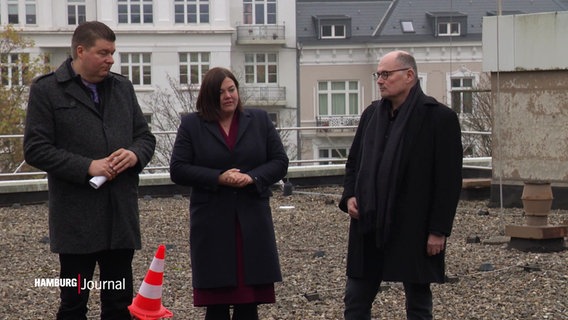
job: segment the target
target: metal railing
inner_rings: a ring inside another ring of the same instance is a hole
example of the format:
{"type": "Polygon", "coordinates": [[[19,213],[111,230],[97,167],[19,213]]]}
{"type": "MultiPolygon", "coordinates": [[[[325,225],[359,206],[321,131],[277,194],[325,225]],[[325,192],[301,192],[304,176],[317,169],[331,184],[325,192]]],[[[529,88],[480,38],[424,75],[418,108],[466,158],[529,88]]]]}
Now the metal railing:
{"type": "MultiPolygon", "coordinates": [[[[22,171],[25,161],[18,164],[13,172],[0,172],[0,180],[24,180],[30,177],[37,178],[41,178],[45,177],[46,173],[42,171],[22,171]]],[[[320,163],[337,164],[345,163],[346,158],[314,158],[312,159],[290,160],[290,166],[319,165],[320,163]]],[[[464,158],[464,165],[488,168],[491,168],[491,157],[477,157],[473,158],[464,158]]],[[[142,174],[150,174],[158,172],[168,172],[170,167],[162,165],[157,165],[152,162],[143,170],[142,174]]],[[[277,128],[278,131],[293,131],[297,132],[304,131],[317,131],[323,128],[320,126],[314,126],[310,127],[293,127],[277,128]]],[[[357,127],[356,125],[350,126],[337,125],[324,128],[330,130],[343,130],[347,129],[355,131],[357,127]]],[[[14,134],[8,135],[0,135],[0,142],[6,139],[23,139],[23,134],[14,134]]],[[[462,131],[462,135],[490,135],[492,132],[468,131],[462,131]]],[[[163,135],[174,136],[178,131],[161,131],[152,133],[157,136],[163,135]]]]}
{"type": "Polygon", "coordinates": [[[285,25],[238,25],[237,28],[237,42],[240,44],[244,44],[251,43],[249,44],[260,43],[270,43],[281,44],[285,43],[285,25]]]}

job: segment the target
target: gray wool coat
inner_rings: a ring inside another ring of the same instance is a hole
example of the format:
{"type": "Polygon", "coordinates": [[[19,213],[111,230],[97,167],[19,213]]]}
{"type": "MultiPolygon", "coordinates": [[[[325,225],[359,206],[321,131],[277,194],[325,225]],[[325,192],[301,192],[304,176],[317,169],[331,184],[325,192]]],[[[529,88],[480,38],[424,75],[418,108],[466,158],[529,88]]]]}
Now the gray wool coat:
{"type": "Polygon", "coordinates": [[[131,82],[123,76],[111,73],[103,82],[104,90],[102,101],[104,112],[101,116],[90,96],[72,75],[69,58],[54,72],[35,79],[30,89],[24,137],[24,152],[26,163],[48,173],[49,203],[49,233],[51,250],[56,253],[83,254],[112,249],[141,249],[138,203],[138,175],[151,159],[155,146],[155,138],[150,131],[139,105],[131,82]],[[138,159],[137,165],[123,172],[97,189],[92,188],[88,183],[88,169],[91,161],[105,157],[120,148],[124,148],[133,151],[138,159]]]}

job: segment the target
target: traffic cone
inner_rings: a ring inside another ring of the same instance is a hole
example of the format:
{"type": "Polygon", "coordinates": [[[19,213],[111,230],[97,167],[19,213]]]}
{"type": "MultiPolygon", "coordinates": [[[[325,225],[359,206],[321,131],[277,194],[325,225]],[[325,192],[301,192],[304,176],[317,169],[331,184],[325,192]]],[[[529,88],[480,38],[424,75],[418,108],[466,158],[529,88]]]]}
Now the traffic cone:
{"type": "Polygon", "coordinates": [[[140,287],[137,295],[133,300],[132,304],[128,308],[130,311],[131,315],[140,320],[155,320],[163,318],[170,318],[174,315],[170,311],[163,306],[161,302],[165,252],[165,245],[160,245],[157,250],[155,256],[145,277],[145,278],[140,287]]]}

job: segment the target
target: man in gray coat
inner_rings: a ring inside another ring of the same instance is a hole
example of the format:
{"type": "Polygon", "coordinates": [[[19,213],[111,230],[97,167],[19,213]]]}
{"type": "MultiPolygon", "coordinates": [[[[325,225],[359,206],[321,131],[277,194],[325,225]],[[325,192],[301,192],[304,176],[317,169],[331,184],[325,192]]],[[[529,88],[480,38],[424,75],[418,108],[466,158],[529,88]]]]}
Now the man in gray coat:
{"type": "Polygon", "coordinates": [[[406,307],[407,319],[432,319],[432,296],[430,282],[444,282],[444,253],[446,238],[450,235],[461,189],[462,146],[460,125],[456,113],[422,92],[417,76],[417,67],[414,57],[403,51],[393,51],[381,58],[375,74],[382,99],[374,102],[363,112],[347,161],[343,195],[339,207],[351,217],[347,263],[347,280],[345,296],[345,319],[371,319],[371,307],[382,281],[398,281],[403,283],[406,297],[406,307]]]}
{"type": "Polygon", "coordinates": [[[31,165],[47,172],[49,193],[49,229],[51,250],[59,254],[61,279],[72,279],[61,287],[61,301],[56,319],[86,319],[89,290],[95,266],[99,265],[101,283],[106,283],[108,289],[101,289],[101,319],[132,319],[127,308],[132,301],[132,262],[134,250],[141,248],[138,203],[138,175],[151,159],[155,146],[155,138],[150,131],[136,98],[132,83],[123,76],[110,72],[115,50],[115,33],[103,23],[94,21],[80,24],[72,36],[72,56],[54,72],[37,78],[30,88],[24,139],[25,160],[31,165]],[[104,177],[107,181],[97,189],[90,186],[89,181],[94,176],[104,177]]]}

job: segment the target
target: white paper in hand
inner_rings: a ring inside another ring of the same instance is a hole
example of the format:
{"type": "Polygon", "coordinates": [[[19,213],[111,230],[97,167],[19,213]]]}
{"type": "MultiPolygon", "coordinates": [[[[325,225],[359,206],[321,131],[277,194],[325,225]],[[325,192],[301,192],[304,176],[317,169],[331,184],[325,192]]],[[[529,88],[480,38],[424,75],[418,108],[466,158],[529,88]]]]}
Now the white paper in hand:
{"type": "Polygon", "coordinates": [[[108,180],[107,179],[105,176],[95,176],[89,180],[89,184],[95,189],[97,189],[108,180]]]}

